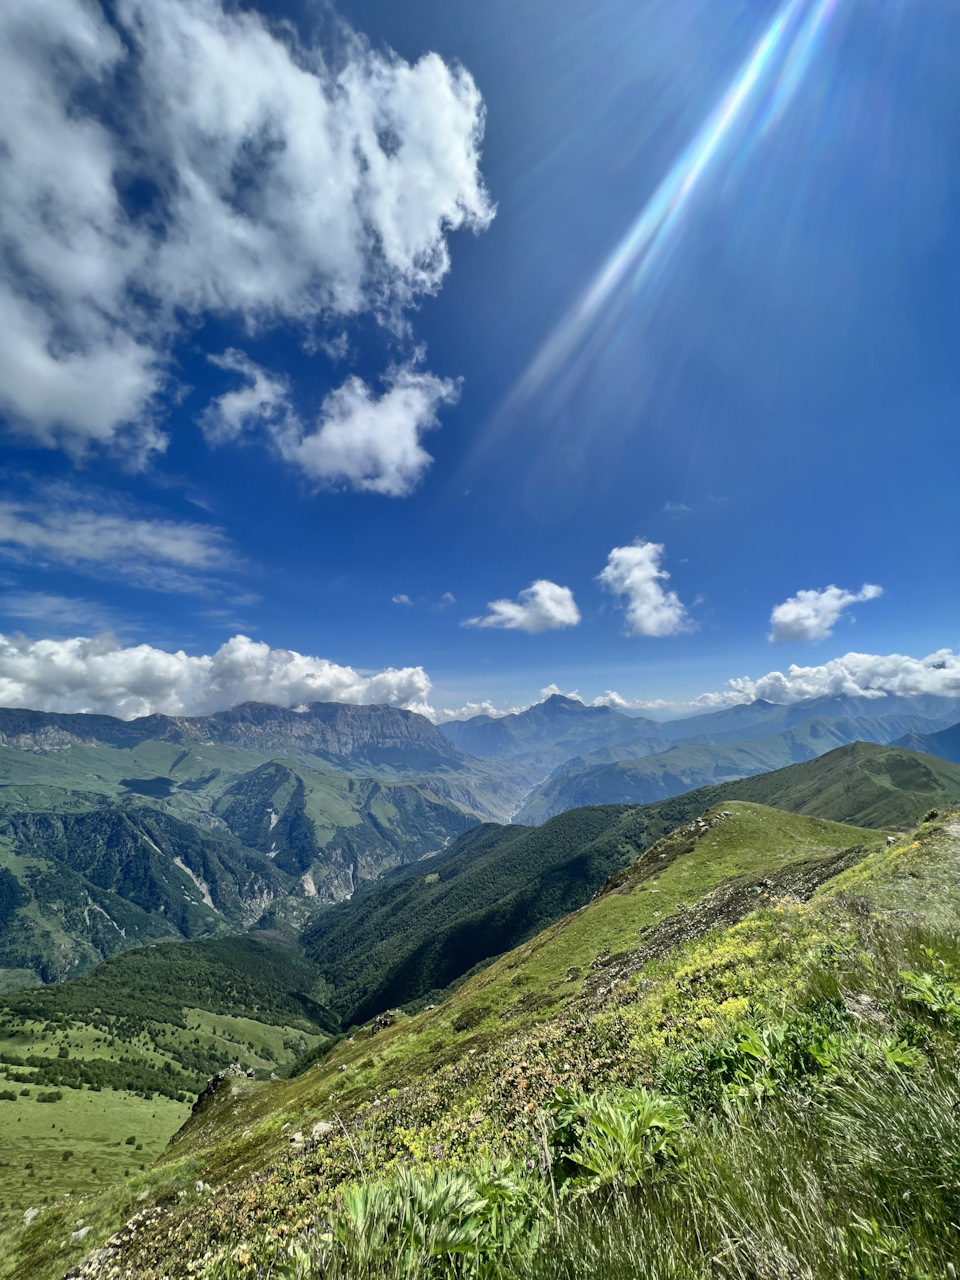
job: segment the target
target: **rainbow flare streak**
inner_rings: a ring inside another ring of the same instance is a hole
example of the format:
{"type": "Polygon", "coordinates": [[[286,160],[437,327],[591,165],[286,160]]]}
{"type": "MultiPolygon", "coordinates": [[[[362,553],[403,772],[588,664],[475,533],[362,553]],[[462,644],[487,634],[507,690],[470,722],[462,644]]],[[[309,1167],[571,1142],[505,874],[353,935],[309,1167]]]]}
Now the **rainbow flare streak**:
{"type": "Polygon", "coordinates": [[[737,135],[744,139],[752,121],[756,121],[765,100],[771,103],[762,126],[764,132],[779,121],[803,80],[824,31],[840,0],[785,0],[761,40],[738,72],[721,101],[672,167],[581,298],[546,341],[509,397],[509,403],[528,399],[563,369],[568,370],[591,330],[612,306],[615,294],[633,293],[645,283],[667,247],[674,241],[693,200],[710,168],[737,135]]]}

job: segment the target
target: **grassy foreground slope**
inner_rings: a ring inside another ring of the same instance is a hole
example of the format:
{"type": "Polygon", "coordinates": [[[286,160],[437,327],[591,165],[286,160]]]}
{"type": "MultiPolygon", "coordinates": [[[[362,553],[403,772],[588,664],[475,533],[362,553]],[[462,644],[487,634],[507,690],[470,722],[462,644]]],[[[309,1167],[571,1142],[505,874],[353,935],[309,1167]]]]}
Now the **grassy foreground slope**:
{"type": "Polygon", "coordinates": [[[303,933],[303,945],[330,985],[332,1005],[345,1022],[362,1021],[394,1005],[432,998],[479,965],[518,945],[585,904],[609,878],[670,831],[720,801],[738,799],[866,827],[902,828],[914,824],[930,807],[960,800],[960,767],[909,752],[857,743],[769,774],[702,789],[646,806],[594,806],[568,811],[533,829],[488,826],[467,834],[436,859],[401,870],[345,903],[319,914],[303,933]]]}

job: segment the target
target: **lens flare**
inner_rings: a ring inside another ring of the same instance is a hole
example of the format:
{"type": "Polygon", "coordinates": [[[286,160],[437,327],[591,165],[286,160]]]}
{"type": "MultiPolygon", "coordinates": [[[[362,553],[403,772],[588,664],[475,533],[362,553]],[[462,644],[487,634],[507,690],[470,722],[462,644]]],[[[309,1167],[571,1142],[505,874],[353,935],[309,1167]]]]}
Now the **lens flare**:
{"type": "Polygon", "coordinates": [[[667,174],[581,298],[552,333],[509,396],[506,408],[528,401],[561,372],[568,377],[584,354],[589,337],[642,288],[677,237],[694,199],[720,158],[739,146],[740,152],[780,120],[806,74],[821,38],[840,0],[786,0],[736,75],[722,99],[667,174]]]}
{"type": "Polygon", "coordinates": [[[764,131],[768,130],[777,124],[790,104],[807,72],[817,48],[839,6],[839,0],[820,0],[806,18],[794,42],[780,74],[764,124],[764,131]]]}

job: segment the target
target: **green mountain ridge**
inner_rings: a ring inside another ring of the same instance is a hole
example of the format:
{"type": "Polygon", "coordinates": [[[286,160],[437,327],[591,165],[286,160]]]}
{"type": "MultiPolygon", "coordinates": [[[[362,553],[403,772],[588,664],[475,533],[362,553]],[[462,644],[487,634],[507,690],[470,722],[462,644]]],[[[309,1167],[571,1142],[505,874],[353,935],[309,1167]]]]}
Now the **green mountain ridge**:
{"type": "Polygon", "coordinates": [[[750,801],[816,817],[884,829],[909,827],[934,805],[960,802],[960,767],[891,748],[857,743],[775,772],[697,790],[645,806],[619,805],[589,807],[563,812],[538,828],[481,828],[460,839],[440,857],[391,875],[345,903],[319,914],[304,930],[302,942],[333,990],[333,1005],[345,1022],[362,1021],[392,1006],[432,998],[479,965],[516,946],[590,900],[604,882],[666,834],[708,808],[726,800],[750,801]]]}
{"type": "MultiPolygon", "coordinates": [[[[0,865],[4,868],[1,898],[5,921],[0,938],[0,987],[55,980],[86,970],[106,956],[161,936],[193,937],[247,929],[266,912],[265,922],[283,929],[296,927],[318,903],[346,898],[364,878],[439,850],[480,820],[467,803],[471,784],[461,779],[459,801],[444,797],[451,780],[431,775],[420,781],[365,777],[295,751],[289,764],[234,745],[193,745],[146,739],[126,747],[81,740],[73,727],[73,741],[41,745],[0,746],[0,865]]],[[[52,717],[54,733],[63,732],[59,722],[75,717],[52,717]]],[[[104,733],[94,717],[92,740],[104,733]]],[[[18,712],[14,727],[23,729],[26,717],[18,712]]]]}

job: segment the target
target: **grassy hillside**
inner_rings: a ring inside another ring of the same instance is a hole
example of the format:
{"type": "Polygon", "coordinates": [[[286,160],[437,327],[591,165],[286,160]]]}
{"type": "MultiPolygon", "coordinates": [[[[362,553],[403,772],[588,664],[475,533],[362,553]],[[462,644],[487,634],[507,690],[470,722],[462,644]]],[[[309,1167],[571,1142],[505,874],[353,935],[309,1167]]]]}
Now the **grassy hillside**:
{"type": "Polygon", "coordinates": [[[960,802],[960,766],[917,753],[865,743],[856,743],[837,749],[816,760],[731,784],[721,794],[788,809],[796,813],[856,822],[865,826],[903,830],[913,827],[928,809],[960,802]]]}
{"type": "Polygon", "coordinates": [[[781,733],[758,740],[718,745],[698,743],[678,745],[649,756],[642,748],[615,748],[566,763],[532,792],[514,820],[523,823],[538,823],[564,810],[581,805],[619,803],[647,804],[696,788],[763,773],[813,759],[836,748],[859,740],[885,744],[901,733],[906,716],[849,720],[810,719],[781,733]]]}
{"type": "Polygon", "coordinates": [[[270,938],[249,936],[194,943],[163,942],[115,957],[81,979],[18,993],[0,1002],[0,1102],[5,1123],[0,1128],[0,1223],[9,1224],[28,1208],[65,1194],[111,1183],[155,1159],[212,1073],[235,1063],[261,1080],[288,1069],[295,1061],[326,1043],[337,1028],[336,1018],[314,998],[319,972],[304,956],[270,938]]]}
{"type": "MultiPolygon", "coordinates": [[[[885,839],[880,833],[802,818],[735,801],[731,810],[708,810],[715,825],[705,830],[687,825],[648,848],[624,870],[622,861],[601,884],[602,897],[538,934],[528,943],[508,953],[456,991],[443,1007],[448,1012],[438,1024],[428,1023],[424,1035],[434,1037],[449,1025],[456,1031],[495,1029],[504,1018],[522,1020],[573,999],[580,991],[598,954],[622,951],[641,929],[675,913],[680,907],[697,902],[723,882],[737,877],[768,878],[789,864],[792,876],[809,862],[835,869],[848,857],[855,860],[867,849],[880,847],[885,839]]],[[[611,848],[623,843],[623,826],[616,824],[604,833],[611,848]]],[[[405,1037],[405,1052],[415,1043],[405,1037]]],[[[432,1053],[442,1052],[432,1038],[432,1053]]],[[[456,1044],[455,1034],[444,1047],[456,1044]]],[[[519,849],[516,841],[507,850],[519,849]]]]}
{"type": "Polygon", "coordinates": [[[467,981],[441,1007],[379,1021],[335,1046],[327,1059],[293,1081],[226,1080],[208,1095],[157,1165],[102,1196],[52,1206],[9,1236],[2,1274],[50,1280],[86,1251],[110,1239],[89,1274],[245,1279],[266,1272],[304,1277],[493,1276],[707,1277],[806,1275],[829,1278],[945,1275],[957,1254],[960,1141],[956,1066],[960,1029],[951,1001],[960,979],[960,954],[949,940],[920,926],[932,895],[954,931],[960,923],[960,827],[955,814],[928,824],[890,850],[879,834],[733,802],[666,838],[613,880],[595,901],[467,981]],[[83,1242],[69,1239],[81,1220],[92,1229],[83,1242]]]}
{"type": "Polygon", "coordinates": [[[535,831],[519,827],[482,828],[459,841],[445,857],[420,864],[357,896],[348,909],[323,912],[305,929],[300,942],[330,984],[332,1005],[347,1022],[362,1021],[388,1006],[428,996],[491,957],[586,901],[606,878],[636,854],[632,841],[649,823],[622,822],[630,813],[614,806],[576,810],[535,831]]]}
{"type": "Polygon", "coordinates": [[[540,828],[485,827],[462,838],[442,858],[398,872],[347,903],[318,915],[303,932],[301,943],[329,984],[331,1005],[347,1023],[362,1021],[392,1006],[437,998],[442,990],[494,956],[511,949],[584,904],[614,875],[667,833],[700,813],[703,807],[699,794],[644,807],[594,806],[563,813],[540,828]]]}

